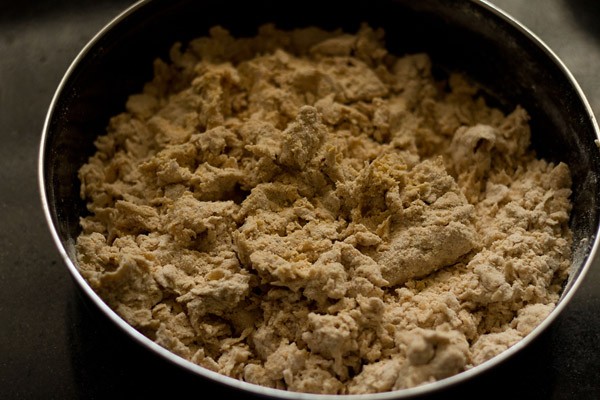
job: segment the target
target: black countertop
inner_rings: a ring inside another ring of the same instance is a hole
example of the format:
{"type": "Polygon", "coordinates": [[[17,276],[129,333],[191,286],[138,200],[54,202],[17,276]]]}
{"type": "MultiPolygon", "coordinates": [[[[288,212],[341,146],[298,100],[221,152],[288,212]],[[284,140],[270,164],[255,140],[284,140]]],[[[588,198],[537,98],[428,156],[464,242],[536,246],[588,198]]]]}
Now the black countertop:
{"type": "MultiPolygon", "coordinates": [[[[0,3],[0,215],[0,399],[86,399],[194,396],[205,397],[209,388],[219,396],[249,398],[189,375],[178,368],[141,349],[91,309],[80,296],[53,243],[42,212],[37,183],[37,161],[39,140],[47,108],[62,76],[77,53],[98,30],[132,2],[125,0],[97,1],[44,1],[23,0],[0,3]]],[[[550,327],[528,347],[493,370],[444,392],[425,398],[489,398],[600,399],[600,260],[594,264],[582,285],[564,311],[550,327]]],[[[555,51],[579,82],[596,115],[600,114],[600,4],[596,0],[497,0],[493,2],[523,23],[555,51]]]]}

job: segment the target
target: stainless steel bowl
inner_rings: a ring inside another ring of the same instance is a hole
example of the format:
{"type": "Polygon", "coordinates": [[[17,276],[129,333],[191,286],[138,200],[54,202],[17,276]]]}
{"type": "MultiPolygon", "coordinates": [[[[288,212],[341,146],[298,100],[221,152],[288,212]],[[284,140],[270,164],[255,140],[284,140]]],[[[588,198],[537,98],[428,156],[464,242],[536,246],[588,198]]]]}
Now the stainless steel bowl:
{"type": "MultiPolygon", "coordinates": [[[[369,395],[370,399],[396,399],[436,391],[461,382],[492,368],[527,346],[561,313],[577,289],[597,252],[598,244],[600,184],[600,152],[596,144],[600,134],[592,111],[583,93],[571,74],[553,52],[532,33],[509,16],[485,1],[445,0],[421,0],[371,1],[352,4],[346,2],[306,0],[294,6],[294,12],[289,14],[287,2],[270,1],[233,3],[217,1],[139,1],[114,19],[90,41],[72,63],[59,86],[49,108],[42,135],[39,157],[39,181],[43,207],[52,235],[77,286],[111,321],[148,350],[201,377],[248,392],[274,398],[297,398],[299,394],[257,386],[220,375],[178,357],[143,336],[112,311],[90,287],[77,270],[74,245],[79,229],[79,216],[85,212],[85,203],[80,199],[77,171],[94,151],[93,140],[105,131],[109,118],[122,110],[128,95],[139,91],[152,75],[152,61],[157,57],[165,58],[172,43],[205,35],[209,27],[219,23],[236,35],[252,35],[259,24],[273,21],[281,29],[314,25],[329,29],[341,27],[354,33],[362,21],[385,29],[389,50],[398,54],[425,51],[431,55],[438,71],[460,70],[482,85],[493,104],[507,110],[520,103],[531,114],[532,144],[538,155],[552,161],[564,161],[571,167],[574,188],[571,227],[574,233],[574,257],[570,276],[557,307],[530,335],[500,355],[466,372],[437,382],[406,390],[369,395]]],[[[361,398],[353,395],[338,396],[301,394],[304,399],[320,399],[336,397],[361,398]]]]}

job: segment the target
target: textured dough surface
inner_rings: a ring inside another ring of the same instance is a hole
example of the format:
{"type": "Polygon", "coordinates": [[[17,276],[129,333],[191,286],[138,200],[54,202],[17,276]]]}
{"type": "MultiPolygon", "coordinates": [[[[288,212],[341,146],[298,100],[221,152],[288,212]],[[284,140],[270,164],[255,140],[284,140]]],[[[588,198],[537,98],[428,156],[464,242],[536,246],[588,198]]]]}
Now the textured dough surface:
{"type": "Polygon", "coordinates": [[[207,36],[172,48],[169,62],[156,60],[153,80],[127,101],[126,110],[111,119],[107,132],[96,139],[97,152],[80,170],[81,192],[90,213],[81,218],[82,232],[77,241],[79,271],[103,299],[131,325],[173,353],[219,373],[259,385],[299,392],[351,394],[388,391],[417,386],[457,374],[500,354],[532,331],[554,308],[570,264],[571,233],[568,228],[571,180],[567,165],[542,161],[529,149],[530,133],[528,113],[519,106],[507,114],[487,105],[475,86],[457,73],[435,81],[427,54],[393,55],[386,51],[383,32],[364,25],[355,35],[312,28],[284,32],[266,24],[254,38],[235,38],[218,26],[207,36]]]}

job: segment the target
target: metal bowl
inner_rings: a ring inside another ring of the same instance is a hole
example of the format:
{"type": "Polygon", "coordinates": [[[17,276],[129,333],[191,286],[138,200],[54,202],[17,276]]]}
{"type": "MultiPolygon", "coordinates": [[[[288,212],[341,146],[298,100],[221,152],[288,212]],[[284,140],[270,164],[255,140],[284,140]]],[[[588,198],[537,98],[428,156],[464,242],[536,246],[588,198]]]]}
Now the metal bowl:
{"type": "MultiPolygon", "coordinates": [[[[568,281],[557,306],[539,326],[524,339],[500,355],[476,367],[446,379],[414,388],[371,395],[370,399],[403,398],[439,390],[461,382],[492,368],[520,350],[537,337],[562,311],[577,289],[597,252],[600,211],[600,152],[596,146],[599,130],[592,111],[583,93],[571,74],[554,53],[533,34],[509,16],[487,2],[458,0],[384,1],[373,0],[350,5],[346,2],[305,0],[290,13],[286,1],[241,2],[233,8],[231,2],[211,1],[155,1],[139,1],[114,19],[89,42],[72,63],[59,86],[49,108],[42,135],[39,157],[39,181],[43,207],[53,238],[74,280],[84,295],[129,336],[149,350],[191,372],[210,380],[248,392],[274,398],[295,398],[298,394],[254,385],[226,377],[184,360],[156,344],[130,326],[104,303],[77,271],[74,243],[80,230],[78,217],[87,211],[79,195],[78,169],[94,151],[94,139],[105,131],[109,118],[123,110],[128,94],[139,92],[152,75],[152,62],[157,56],[166,59],[171,44],[205,35],[211,26],[220,24],[237,36],[254,34],[258,25],[271,22],[284,29],[314,25],[328,29],[341,28],[354,33],[362,22],[385,29],[388,49],[397,54],[427,51],[439,71],[455,70],[464,72],[486,90],[489,101],[501,109],[509,110],[519,103],[531,114],[532,145],[539,156],[551,161],[564,161],[570,166],[573,178],[573,207],[570,225],[574,233],[574,257],[568,281]]],[[[340,396],[302,394],[305,399],[331,398],[340,396]]]]}

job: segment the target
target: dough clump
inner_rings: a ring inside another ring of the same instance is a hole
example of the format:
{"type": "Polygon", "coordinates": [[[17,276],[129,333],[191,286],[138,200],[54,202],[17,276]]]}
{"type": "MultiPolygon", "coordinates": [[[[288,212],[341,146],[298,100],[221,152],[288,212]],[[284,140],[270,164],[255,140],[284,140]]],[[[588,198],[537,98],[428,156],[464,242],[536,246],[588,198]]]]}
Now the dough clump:
{"type": "Polygon", "coordinates": [[[79,270],[95,291],[126,321],[155,342],[183,358],[219,373],[262,386],[300,392],[339,394],[374,393],[408,388],[449,377],[489,360],[526,336],[547,316],[557,302],[570,265],[572,236],[569,227],[571,180],[568,165],[539,160],[531,149],[527,111],[518,106],[508,114],[487,105],[478,88],[456,72],[439,81],[433,78],[431,60],[426,54],[394,55],[385,50],[384,32],[365,25],[355,34],[311,28],[284,31],[265,24],[253,38],[235,38],[222,27],[211,28],[209,36],[173,46],[169,62],[155,60],[153,79],[128,99],[125,111],[111,119],[106,133],[96,139],[97,153],[80,169],[81,195],[87,202],[89,215],[81,217],[82,232],[76,243],[79,270]]]}

